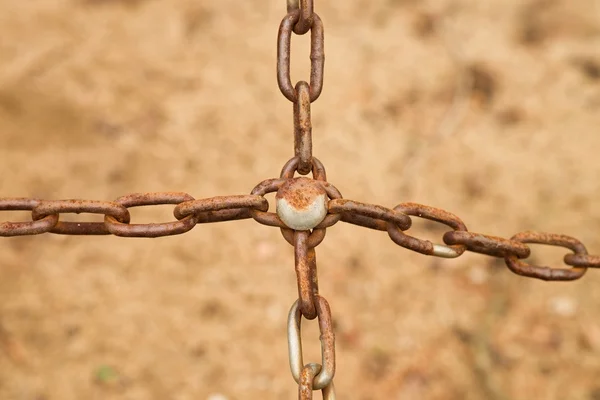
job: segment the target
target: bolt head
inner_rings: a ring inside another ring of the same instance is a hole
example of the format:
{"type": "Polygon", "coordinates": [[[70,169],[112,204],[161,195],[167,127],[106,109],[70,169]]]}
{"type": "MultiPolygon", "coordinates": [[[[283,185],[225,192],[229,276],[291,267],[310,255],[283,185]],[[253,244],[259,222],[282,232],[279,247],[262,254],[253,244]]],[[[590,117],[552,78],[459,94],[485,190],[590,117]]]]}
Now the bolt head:
{"type": "Polygon", "coordinates": [[[315,180],[303,177],[290,179],[281,186],[276,195],[276,212],[279,217],[289,228],[300,231],[313,229],[316,226],[321,223],[327,214],[327,194],[323,187],[315,180]]]}

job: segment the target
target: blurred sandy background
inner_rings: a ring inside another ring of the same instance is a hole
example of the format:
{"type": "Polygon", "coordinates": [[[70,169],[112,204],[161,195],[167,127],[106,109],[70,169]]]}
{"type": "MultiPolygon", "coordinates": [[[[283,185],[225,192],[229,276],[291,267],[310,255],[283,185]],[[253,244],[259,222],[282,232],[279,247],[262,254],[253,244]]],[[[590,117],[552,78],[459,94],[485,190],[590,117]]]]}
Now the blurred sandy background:
{"type": "MultiPolygon", "coordinates": [[[[326,55],[324,92],[313,106],[314,152],[326,165],[329,179],[348,198],[392,207],[400,202],[413,201],[443,208],[460,215],[471,230],[507,237],[527,229],[569,234],[583,241],[591,253],[600,254],[600,0],[444,0],[314,1],[325,24],[326,55]]],[[[186,191],[197,198],[249,192],[261,180],[275,176],[293,153],[291,104],[278,92],[275,76],[276,31],[285,11],[285,1],[115,0],[0,0],[0,195],[110,200],[137,191],[186,191]]],[[[296,295],[292,249],[277,231],[250,221],[199,226],[183,236],[158,239],[43,236],[0,240],[0,398],[8,400],[130,399],[293,399],[298,395],[287,361],[286,315],[296,295]]],[[[318,248],[320,291],[330,301],[337,331],[337,392],[340,399],[600,399],[600,271],[592,271],[575,283],[544,283],[512,275],[501,262],[468,253],[456,260],[441,260],[415,254],[393,244],[386,234],[338,223],[318,248]]],[[[293,81],[308,78],[308,37],[292,37],[293,81]]],[[[304,323],[305,361],[320,361],[317,323],[304,323]]],[[[533,245],[533,261],[560,267],[565,250],[533,245]]],[[[132,210],[134,222],[171,220],[172,207],[132,210]]],[[[439,242],[444,228],[416,221],[411,232],[439,242]]],[[[26,213],[2,213],[4,219],[28,218],[26,213]]]]}

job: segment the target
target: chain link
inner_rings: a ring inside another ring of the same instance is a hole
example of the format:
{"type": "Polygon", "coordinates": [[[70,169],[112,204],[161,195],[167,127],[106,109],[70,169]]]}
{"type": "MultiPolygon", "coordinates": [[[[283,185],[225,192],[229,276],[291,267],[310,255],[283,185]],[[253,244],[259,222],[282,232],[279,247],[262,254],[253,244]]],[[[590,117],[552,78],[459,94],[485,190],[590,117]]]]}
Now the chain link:
{"type": "MultiPolygon", "coordinates": [[[[335,374],[335,336],[333,330],[333,324],[331,316],[331,311],[328,302],[321,296],[315,295],[315,303],[320,332],[321,350],[322,359],[320,364],[322,369],[314,378],[313,383],[313,390],[321,390],[328,386],[332,381],[335,374]]],[[[297,383],[300,383],[300,376],[305,365],[303,360],[301,332],[301,325],[302,315],[299,304],[299,299],[291,307],[288,317],[288,347],[290,368],[293,377],[297,383]]]]}
{"type": "MultiPolygon", "coordinates": [[[[310,363],[303,367],[300,377],[298,398],[301,400],[313,400],[313,391],[315,390],[313,386],[314,378],[321,370],[321,364],[310,363]]],[[[329,385],[322,389],[322,396],[323,400],[336,400],[333,380],[329,385]]]]}
{"type": "Polygon", "coordinates": [[[297,278],[299,300],[299,310],[305,318],[311,320],[317,317],[317,308],[315,304],[315,298],[318,294],[318,285],[316,257],[316,253],[314,247],[309,247],[308,240],[310,232],[306,231],[294,231],[295,266],[297,278]]]}
{"type": "MultiPolygon", "coordinates": [[[[300,20],[301,16],[301,10],[295,10],[286,15],[283,19],[279,29],[277,53],[277,75],[279,88],[284,96],[292,102],[297,102],[297,93],[291,81],[290,70],[291,36],[294,28],[300,20]]],[[[310,55],[311,67],[309,91],[310,95],[310,102],[315,102],[320,95],[323,87],[324,63],[324,31],[322,22],[319,16],[313,12],[313,21],[310,28],[311,34],[311,51],[310,55]]]]}
{"type": "Polygon", "coordinates": [[[300,10],[300,18],[298,22],[294,27],[294,33],[301,35],[307,33],[310,29],[312,25],[313,21],[313,8],[314,10],[313,0],[287,0],[287,11],[288,13],[292,12],[296,10],[300,10]]]}

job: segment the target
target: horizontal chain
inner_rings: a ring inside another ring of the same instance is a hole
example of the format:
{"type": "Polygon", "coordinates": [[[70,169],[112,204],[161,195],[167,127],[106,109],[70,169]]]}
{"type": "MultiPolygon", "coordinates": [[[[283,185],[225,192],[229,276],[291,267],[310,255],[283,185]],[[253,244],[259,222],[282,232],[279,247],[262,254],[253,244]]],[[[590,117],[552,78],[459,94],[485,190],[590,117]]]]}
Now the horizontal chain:
{"type": "Polygon", "coordinates": [[[31,211],[32,221],[18,222],[0,222],[0,236],[12,236],[35,235],[49,232],[58,234],[77,235],[106,235],[111,234],[124,237],[145,237],[149,238],[182,234],[192,229],[196,224],[227,221],[251,218],[253,210],[264,211],[268,210],[268,201],[262,196],[246,195],[222,196],[197,200],[188,194],[176,192],[156,192],[131,194],[121,197],[112,202],[89,200],[46,200],[19,198],[0,198],[0,211],[31,211]],[[166,205],[175,205],[174,212],[175,221],[143,224],[130,224],[129,208],[143,206],[166,205]],[[68,213],[82,214],[100,214],[104,216],[104,222],[60,222],[60,216],[68,213]]]}
{"type": "MultiPolygon", "coordinates": [[[[422,254],[448,258],[458,257],[466,251],[505,259],[506,264],[511,271],[522,276],[546,280],[574,280],[583,276],[588,268],[600,268],[600,256],[589,255],[584,245],[576,239],[569,236],[529,231],[518,234],[509,239],[468,231],[464,223],[456,216],[446,211],[414,203],[402,203],[392,209],[380,206],[344,199],[336,188],[324,180],[325,172],[318,160],[313,157],[313,172],[329,197],[327,216],[306,237],[305,244],[309,250],[319,245],[325,237],[326,229],[340,221],[380,231],[385,231],[396,244],[422,254]],[[565,247],[573,252],[564,256],[564,263],[568,268],[557,269],[532,265],[525,261],[532,253],[527,243],[565,247]],[[406,232],[412,225],[411,216],[432,220],[446,225],[453,229],[443,235],[443,245],[410,236],[406,232]]],[[[31,220],[19,222],[0,222],[0,236],[20,236],[47,233],[74,235],[104,235],[111,234],[124,237],[157,237],[183,234],[198,224],[229,221],[253,218],[259,223],[280,228],[283,236],[292,246],[296,246],[295,231],[286,226],[276,213],[268,212],[269,205],[264,196],[269,193],[276,192],[295,172],[300,161],[295,157],[286,164],[280,178],[265,180],[255,187],[250,195],[236,195],[197,199],[185,193],[172,192],[131,194],[119,198],[112,202],[89,200],[44,200],[29,198],[0,198],[0,211],[31,211],[31,220]],[[173,213],[176,221],[132,225],[129,209],[134,207],[175,204],[173,213]],[[60,220],[60,214],[102,214],[105,222],[65,222],[60,220]]],[[[306,317],[314,317],[315,313],[304,307],[306,317]]]]}
{"type": "Polygon", "coordinates": [[[565,281],[578,279],[585,274],[587,268],[600,268],[600,256],[588,255],[585,246],[578,240],[569,236],[530,231],[520,233],[509,239],[467,231],[465,224],[455,215],[440,209],[414,203],[401,203],[393,209],[373,205],[338,199],[329,201],[329,213],[339,213],[343,222],[382,231],[387,231],[390,237],[396,244],[422,254],[454,259],[467,251],[505,259],[505,262],[510,270],[518,275],[550,281],[565,281]],[[527,243],[564,247],[571,250],[574,254],[567,254],[564,258],[564,262],[569,268],[552,268],[532,265],[524,261],[532,253],[527,243]],[[444,224],[454,230],[443,234],[443,244],[437,244],[410,236],[404,233],[411,225],[410,216],[424,218],[444,224]]]}

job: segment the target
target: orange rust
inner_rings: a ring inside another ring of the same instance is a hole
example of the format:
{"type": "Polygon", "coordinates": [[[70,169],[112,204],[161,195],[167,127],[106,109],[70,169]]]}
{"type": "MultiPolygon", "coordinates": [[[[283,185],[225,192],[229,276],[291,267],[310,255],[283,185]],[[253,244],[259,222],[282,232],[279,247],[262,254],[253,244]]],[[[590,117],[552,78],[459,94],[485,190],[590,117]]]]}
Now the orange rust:
{"type": "Polygon", "coordinates": [[[283,184],[277,192],[276,197],[277,200],[282,199],[286,200],[289,205],[298,210],[305,210],[320,196],[327,196],[325,189],[313,179],[302,177],[297,177],[289,180],[283,184]]]}

